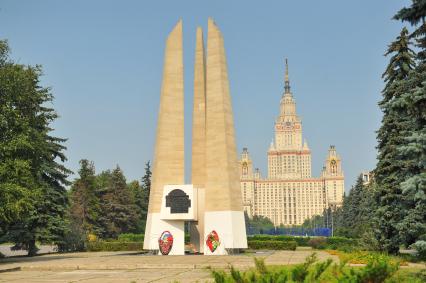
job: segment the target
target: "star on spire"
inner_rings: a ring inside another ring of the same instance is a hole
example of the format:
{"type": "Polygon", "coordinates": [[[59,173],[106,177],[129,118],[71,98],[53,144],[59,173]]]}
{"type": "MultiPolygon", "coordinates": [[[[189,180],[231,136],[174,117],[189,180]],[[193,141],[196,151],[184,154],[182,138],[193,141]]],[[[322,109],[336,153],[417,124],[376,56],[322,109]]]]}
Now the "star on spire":
{"type": "Polygon", "coordinates": [[[285,72],[285,94],[289,94],[291,93],[290,88],[289,76],[288,67],[288,61],[286,57],[285,62],[286,69],[285,72]]]}

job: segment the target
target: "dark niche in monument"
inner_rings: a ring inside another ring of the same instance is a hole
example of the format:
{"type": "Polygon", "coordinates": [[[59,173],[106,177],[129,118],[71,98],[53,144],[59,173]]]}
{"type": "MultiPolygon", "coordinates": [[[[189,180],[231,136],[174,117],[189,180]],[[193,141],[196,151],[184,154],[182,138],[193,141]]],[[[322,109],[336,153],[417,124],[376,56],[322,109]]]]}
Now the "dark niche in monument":
{"type": "Polygon", "coordinates": [[[183,191],[179,189],[175,189],[170,192],[166,197],[166,207],[170,207],[172,215],[174,213],[188,213],[188,210],[191,206],[191,200],[190,200],[188,195],[183,191]]]}

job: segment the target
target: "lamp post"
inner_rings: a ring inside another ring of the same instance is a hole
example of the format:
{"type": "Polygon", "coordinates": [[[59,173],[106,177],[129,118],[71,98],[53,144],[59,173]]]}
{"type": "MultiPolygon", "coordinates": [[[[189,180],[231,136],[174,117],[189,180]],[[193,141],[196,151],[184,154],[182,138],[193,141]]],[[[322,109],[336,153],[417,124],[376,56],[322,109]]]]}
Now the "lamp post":
{"type": "MultiPolygon", "coordinates": [[[[335,201],[329,201],[329,207],[331,211],[331,235],[333,238],[334,234],[334,216],[333,218],[334,211],[337,205],[335,201]]],[[[328,213],[327,214],[328,216],[328,213]]]]}

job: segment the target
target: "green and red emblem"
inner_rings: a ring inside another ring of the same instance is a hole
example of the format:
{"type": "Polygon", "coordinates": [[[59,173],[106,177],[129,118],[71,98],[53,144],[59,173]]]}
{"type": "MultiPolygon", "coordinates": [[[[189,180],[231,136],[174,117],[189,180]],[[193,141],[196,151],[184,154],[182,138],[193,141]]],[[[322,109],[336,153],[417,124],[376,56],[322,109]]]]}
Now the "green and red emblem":
{"type": "Polygon", "coordinates": [[[158,241],[159,245],[159,249],[162,255],[168,255],[172,248],[173,244],[173,238],[172,234],[168,231],[164,231],[161,235],[158,241]]]}
{"type": "Polygon", "coordinates": [[[220,244],[219,236],[215,230],[212,230],[207,236],[207,238],[206,243],[212,253],[215,251],[220,244]]]}

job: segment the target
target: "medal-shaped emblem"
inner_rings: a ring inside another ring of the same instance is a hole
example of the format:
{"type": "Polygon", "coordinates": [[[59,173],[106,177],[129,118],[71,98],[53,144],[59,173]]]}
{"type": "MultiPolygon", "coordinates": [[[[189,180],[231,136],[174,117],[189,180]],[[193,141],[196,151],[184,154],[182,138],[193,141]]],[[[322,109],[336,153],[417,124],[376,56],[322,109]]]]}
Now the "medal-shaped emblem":
{"type": "Polygon", "coordinates": [[[173,244],[173,238],[172,234],[168,231],[164,231],[161,235],[158,241],[159,245],[159,249],[162,255],[168,255],[172,248],[173,244]]]}
{"type": "Polygon", "coordinates": [[[215,251],[220,244],[219,236],[215,230],[212,230],[207,236],[207,238],[206,243],[212,253],[215,251]]]}

